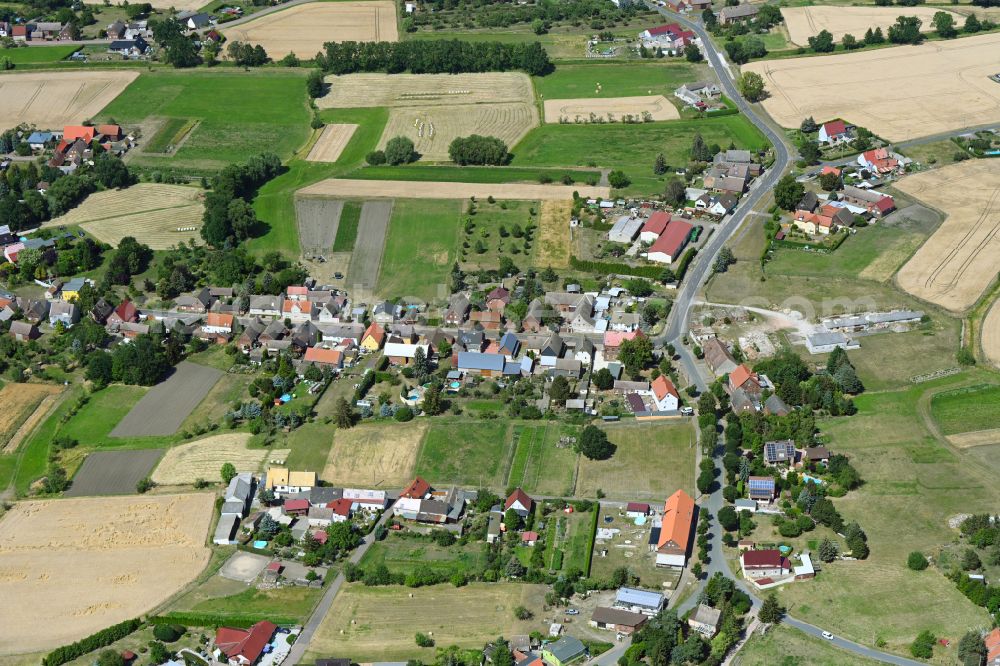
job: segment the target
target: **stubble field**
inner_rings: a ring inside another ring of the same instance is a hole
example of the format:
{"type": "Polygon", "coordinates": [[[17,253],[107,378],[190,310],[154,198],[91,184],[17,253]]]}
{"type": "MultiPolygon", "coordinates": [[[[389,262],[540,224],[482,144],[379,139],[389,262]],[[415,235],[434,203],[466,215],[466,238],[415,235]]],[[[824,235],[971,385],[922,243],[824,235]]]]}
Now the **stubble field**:
{"type": "Polygon", "coordinates": [[[564,121],[571,123],[578,122],[587,122],[592,114],[602,119],[607,119],[610,113],[616,121],[627,115],[635,116],[641,119],[644,112],[649,113],[652,120],[657,121],[675,120],[680,118],[677,108],[662,95],[647,96],[602,98],[556,99],[544,100],[544,114],[546,123],[557,123],[564,121]]]}
{"type": "Polygon", "coordinates": [[[20,502],[0,520],[0,594],[7,601],[0,606],[0,654],[11,654],[37,651],[67,644],[117,622],[143,614],[188,583],[203,569],[210,555],[205,543],[213,507],[213,495],[209,493],[147,497],[69,499],[20,502]]]}
{"type": "Polygon", "coordinates": [[[6,74],[0,78],[0,127],[11,128],[23,123],[33,124],[41,129],[62,129],[64,125],[79,124],[91,118],[114,99],[133,81],[139,76],[139,72],[123,70],[107,70],[103,71],[84,71],[6,74]]]}
{"type": "Polygon", "coordinates": [[[155,250],[164,250],[183,241],[199,240],[204,210],[203,193],[196,188],[177,185],[142,183],[123,190],[108,190],[90,195],[83,203],[64,215],[53,219],[44,226],[77,225],[100,241],[116,246],[123,237],[131,236],[155,250]]]}
{"type": "Polygon", "coordinates": [[[351,486],[390,488],[403,487],[412,480],[415,463],[428,423],[424,421],[420,423],[364,425],[347,430],[337,429],[326,466],[320,476],[329,483],[351,486]]]}
{"type": "Polygon", "coordinates": [[[228,462],[233,464],[238,471],[258,471],[265,458],[283,459],[287,456],[288,450],[252,449],[246,447],[252,436],[248,433],[228,433],[208,437],[168,449],[152,475],[152,480],[160,485],[175,485],[192,484],[199,478],[209,481],[218,481],[222,465],[228,462]]]}
{"type": "Polygon", "coordinates": [[[972,160],[909,176],[899,181],[896,186],[901,190],[947,213],[947,219],[900,270],[897,276],[898,283],[907,292],[955,312],[961,312],[972,306],[996,277],[1000,251],[1000,172],[990,160],[972,160]]]}
{"type": "Polygon", "coordinates": [[[303,58],[311,58],[321,51],[325,42],[359,41],[363,42],[398,41],[395,4],[384,0],[368,0],[363,2],[320,2],[303,4],[270,14],[229,29],[222,28],[228,40],[247,42],[261,45],[272,58],[278,59],[292,52],[303,58]]]}
{"type": "Polygon", "coordinates": [[[811,116],[819,120],[839,117],[862,126],[891,141],[915,138],[1000,120],[1000,85],[987,78],[1000,69],[995,57],[1000,44],[1000,34],[989,34],[956,40],[846,54],[755,62],[743,66],[742,70],[760,73],[771,96],[762,105],[778,123],[785,127],[798,127],[803,118],[811,116]],[[878,91],[871,95],[844,95],[845,90],[878,91]]]}
{"type": "Polygon", "coordinates": [[[358,124],[330,124],[325,127],[322,134],[310,151],[305,160],[315,162],[336,162],[354,133],[358,129],[358,124]]]}
{"type": "Polygon", "coordinates": [[[19,442],[14,439],[15,434],[32,419],[35,412],[47,413],[47,406],[60,393],[60,388],[52,385],[38,384],[21,384],[11,383],[4,386],[0,391],[0,404],[4,404],[4,408],[0,415],[0,449],[4,452],[14,452],[19,442]],[[43,400],[46,405],[43,409],[43,400]]]}
{"type": "MultiPolygon", "coordinates": [[[[904,11],[894,7],[860,7],[807,6],[781,8],[790,37],[790,41],[797,45],[804,46],[808,45],[808,38],[825,29],[832,34],[835,41],[839,42],[845,34],[852,34],[860,40],[869,28],[881,27],[884,33],[899,15],[915,16],[922,21],[921,30],[925,32],[933,30],[932,19],[935,13],[943,10],[939,7],[907,7],[904,11]]],[[[964,18],[955,13],[944,10],[955,18],[956,23],[962,24],[964,18]]]]}

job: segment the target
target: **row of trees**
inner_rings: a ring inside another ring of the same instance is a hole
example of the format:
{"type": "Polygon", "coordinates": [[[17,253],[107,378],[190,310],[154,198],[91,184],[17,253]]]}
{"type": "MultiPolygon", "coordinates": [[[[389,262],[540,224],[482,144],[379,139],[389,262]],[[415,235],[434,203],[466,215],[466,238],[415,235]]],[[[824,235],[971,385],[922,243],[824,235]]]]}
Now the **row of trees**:
{"type": "Polygon", "coordinates": [[[251,236],[258,223],[255,213],[249,202],[260,186],[280,173],[282,169],[280,158],[271,152],[249,157],[246,163],[228,165],[213,179],[212,190],[206,196],[201,234],[205,241],[216,247],[237,243],[251,236]]]}
{"type": "Polygon", "coordinates": [[[440,12],[452,12],[470,27],[489,28],[507,27],[518,24],[531,24],[537,34],[543,34],[553,23],[579,21],[610,23],[629,20],[637,14],[636,6],[626,3],[621,8],[601,0],[552,0],[548,2],[528,5],[519,5],[499,0],[431,0],[427,4],[434,9],[429,12],[421,12],[412,18],[414,27],[430,25],[440,20],[440,12]],[[535,27],[541,25],[541,31],[535,27]]]}
{"type": "Polygon", "coordinates": [[[316,55],[317,64],[323,71],[339,75],[357,72],[416,73],[454,73],[522,70],[531,75],[542,75],[553,69],[548,54],[540,43],[487,43],[456,40],[429,40],[394,42],[329,42],[324,44],[325,51],[316,55]]]}

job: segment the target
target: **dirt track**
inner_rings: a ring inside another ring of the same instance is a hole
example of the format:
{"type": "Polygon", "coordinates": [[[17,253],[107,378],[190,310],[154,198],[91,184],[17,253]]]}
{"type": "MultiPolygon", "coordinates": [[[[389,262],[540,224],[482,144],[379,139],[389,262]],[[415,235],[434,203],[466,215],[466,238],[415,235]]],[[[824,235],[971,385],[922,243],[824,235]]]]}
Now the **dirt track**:
{"type": "Polygon", "coordinates": [[[983,321],[981,337],[983,351],[988,360],[996,367],[1000,367],[1000,297],[991,307],[983,321]]]}
{"type": "Polygon", "coordinates": [[[577,118],[582,122],[588,122],[591,113],[602,119],[607,120],[608,114],[612,114],[617,121],[629,114],[642,118],[643,112],[648,112],[654,121],[679,119],[680,115],[676,107],[662,95],[606,98],[550,99],[544,102],[545,123],[559,123],[561,118],[567,119],[569,123],[574,123],[577,118]]]}
{"type": "Polygon", "coordinates": [[[532,200],[572,200],[572,192],[577,191],[581,197],[600,197],[606,199],[610,197],[610,187],[579,185],[574,186],[506,183],[502,184],[365,180],[339,179],[328,179],[297,191],[298,196],[310,196],[383,198],[446,199],[464,199],[474,196],[481,198],[493,196],[497,199],[532,200]]]}
{"type": "Polygon", "coordinates": [[[85,71],[77,70],[70,72],[37,72],[6,74],[0,75],[0,127],[12,128],[22,123],[34,124],[40,129],[62,129],[64,125],[80,124],[96,115],[140,75],[138,71],[118,70],[85,71]]]}
{"type": "Polygon", "coordinates": [[[987,77],[1000,71],[996,55],[1000,47],[1000,34],[996,33],[947,41],[936,41],[917,46],[903,46],[846,54],[753,62],[741,68],[762,75],[770,97],[763,102],[764,109],[783,127],[798,127],[804,117],[811,116],[819,122],[839,117],[862,126],[891,141],[899,141],[987,123],[1000,121],[1000,85],[987,77]],[[854,94],[846,91],[868,91],[872,94],[854,94]]]}
{"type": "MultiPolygon", "coordinates": [[[[881,27],[884,33],[899,15],[917,16],[922,22],[921,31],[926,32],[933,30],[932,19],[935,13],[943,9],[939,7],[908,7],[904,10],[897,7],[854,6],[850,7],[821,5],[822,6],[789,7],[781,9],[792,43],[802,46],[807,46],[809,37],[814,36],[824,29],[831,33],[835,41],[839,42],[845,34],[851,34],[860,40],[869,28],[881,27]]],[[[965,22],[963,16],[944,10],[953,16],[959,25],[965,22]]]]}
{"type": "Polygon", "coordinates": [[[167,436],[176,433],[184,421],[208,393],[222,375],[217,369],[185,361],[177,365],[172,375],[148,391],[110,433],[110,437],[167,436]]]}
{"type": "Polygon", "coordinates": [[[902,178],[896,185],[900,190],[946,213],[948,218],[901,269],[897,275],[898,284],[907,292],[955,312],[961,312],[972,306],[997,276],[997,267],[1000,262],[1000,169],[991,160],[972,160],[902,178]]]}
{"type": "Polygon", "coordinates": [[[310,151],[305,160],[316,162],[336,162],[359,126],[356,124],[330,124],[325,127],[322,134],[310,151]]]}
{"type": "Polygon", "coordinates": [[[374,293],[393,206],[393,200],[365,201],[361,210],[355,247],[352,256],[347,281],[352,293],[363,294],[365,299],[374,293]]]}

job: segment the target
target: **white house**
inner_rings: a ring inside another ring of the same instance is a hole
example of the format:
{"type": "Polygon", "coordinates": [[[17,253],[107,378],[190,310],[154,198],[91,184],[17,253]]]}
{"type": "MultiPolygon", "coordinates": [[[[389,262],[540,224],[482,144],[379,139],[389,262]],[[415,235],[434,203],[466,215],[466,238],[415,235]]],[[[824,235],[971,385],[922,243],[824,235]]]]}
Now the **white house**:
{"type": "Polygon", "coordinates": [[[654,399],[656,403],[657,411],[676,411],[679,407],[679,394],[676,388],[670,380],[664,375],[660,375],[652,382],[651,387],[654,399]]]}
{"type": "Polygon", "coordinates": [[[850,135],[843,120],[837,120],[825,123],[819,128],[818,141],[829,145],[836,145],[850,140],[850,135]]]}

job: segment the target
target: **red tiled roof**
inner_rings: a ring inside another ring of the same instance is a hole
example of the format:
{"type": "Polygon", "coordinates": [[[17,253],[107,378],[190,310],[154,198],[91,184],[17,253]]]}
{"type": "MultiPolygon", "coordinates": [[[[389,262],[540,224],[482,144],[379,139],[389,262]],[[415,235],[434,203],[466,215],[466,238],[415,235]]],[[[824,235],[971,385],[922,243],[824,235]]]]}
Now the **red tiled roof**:
{"type": "Polygon", "coordinates": [[[522,533],[521,538],[522,542],[531,542],[539,540],[539,534],[534,531],[530,531],[522,533]]]}
{"type": "Polygon", "coordinates": [[[742,364],[730,373],[729,379],[731,387],[739,387],[746,383],[749,380],[757,381],[757,375],[750,370],[746,365],[742,364]]]}
{"type": "Polygon", "coordinates": [[[497,287],[491,291],[487,295],[486,300],[492,300],[497,299],[502,300],[506,303],[510,301],[510,291],[503,287],[497,287]]]}
{"type": "Polygon", "coordinates": [[[402,492],[399,496],[404,498],[421,499],[432,489],[429,483],[421,477],[417,476],[402,492]]]}
{"type": "Polygon", "coordinates": [[[824,174],[832,173],[839,176],[841,174],[841,170],[835,167],[827,165],[823,167],[821,171],[821,175],[826,175],[824,174]]]}
{"type": "Polygon", "coordinates": [[[122,131],[121,126],[114,124],[107,124],[103,125],[98,125],[97,129],[97,133],[103,135],[108,136],[112,136],[116,137],[121,135],[122,131]]]}
{"type": "Polygon", "coordinates": [[[322,545],[326,543],[328,538],[328,534],[324,530],[320,529],[312,530],[311,534],[316,541],[322,545]]]}
{"type": "Polygon", "coordinates": [[[1000,659],[1000,628],[995,628],[984,637],[984,641],[987,652],[987,664],[993,664],[996,660],[1000,659]]]}
{"type": "Polygon", "coordinates": [[[521,488],[516,488],[507,499],[504,507],[505,511],[511,508],[515,501],[517,501],[528,510],[531,509],[533,501],[521,488]]]}
{"type": "Polygon", "coordinates": [[[644,337],[644,334],[638,329],[630,332],[610,331],[605,332],[603,341],[604,347],[619,347],[623,341],[635,339],[637,337],[644,337]]]}
{"type": "Polygon", "coordinates": [[[678,490],[665,501],[664,513],[657,548],[661,549],[671,543],[679,550],[686,552],[689,544],[691,529],[694,519],[694,501],[684,490],[678,490]]]}
{"type": "Polygon", "coordinates": [[[348,518],[350,515],[351,508],[353,504],[351,500],[341,498],[328,503],[326,507],[332,510],[335,514],[340,515],[348,518]]]}
{"type": "Polygon", "coordinates": [[[653,233],[657,235],[661,235],[668,225],[671,220],[671,214],[661,211],[655,211],[648,219],[642,228],[640,233],[653,233]]]}
{"type": "Polygon", "coordinates": [[[282,566],[280,562],[275,561],[268,564],[266,568],[268,571],[279,572],[281,571],[282,566]]]}
{"type": "Polygon", "coordinates": [[[286,295],[289,296],[295,295],[300,296],[304,296],[308,294],[308,288],[304,286],[289,286],[286,290],[286,295]]]}
{"type": "Polygon", "coordinates": [[[340,366],[343,355],[341,351],[333,349],[329,349],[317,347],[309,347],[304,356],[304,360],[308,362],[313,362],[340,366]]]}
{"type": "Polygon", "coordinates": [[[679,251],[688,238],[693,229],[693,225],[678,219],[676,220],[671,220],[666,229],[649,249],[649,253],[661,252],[668,255],[675,260],[679,251]]]}
{"type": "Polygon", "coordinates": [[[381,345],[385,337],[385,331],[378,323],[372,322],[366,330],[361,339],[362,341],[370,336],[375,340],[376,344],[381,345]]]}
{"type": "Polygon", "coordinates": [[[885,196],[881,199],[875,203],[875,207],[882,213],[889,212],[895,208],[893,197],[885,196]]]}
{"type": "Polygon", "coordinates": [[[82,139],[88,143],[89,143],[95,138],[95,128],[86,126],[65,126],[64,131],[63,140],[67,142],[82,139]]]}
{"type": "Polygon", "coordinates": [[[255,663],[277,629],[276,625],[268,621],[262,621],[253,625],[249,630],[226,627],[220,627],[217,631],[215,643],[218,648],[230,658],[241,656],[251,663],[255,663]]]}
{"type": "Polygon", "coordinates": [[[291,500],[286,500],[284,503],[284,507],[286,511],[301,510],[308,510],[310,505],[308,500],[304,499],[293,499],[291,500]]]}
{"type": "Polygon", "coordinates": [[[125,300],[115,309],[115,313],[124,321],[133,321],[137,319],[138,313],[136,306],[130,300],[125,300]]]}
{"type": "Polygon", "coordinates": [[[846,133],[846,126],[843,120],[838,120],[824,123],[823,128],[825,129],[827,136],[831,137],[841,135],[846,133]]]}
{"type": "Polygon", "coordinates": [[[662,400],[669,394],[679,399],[679,394],[676,388],[670,380],[664,375],[660,375],[652,382],[651,387],[657,400],[662,400]]]}
{"type": "Polygon", "coordinates": [[[641,512],[648,513],[650,509],[649,503],[629,502],[626,508],[627,512],[641,512]]]}
{"type": "Polygon", "coordinates": [[[778,549],[767,549],[765,550],[752,550],[744,551],[741,556],[744,567],[755,568],[761,568],[780,567],[790,569],[790,563],[788,559],[783,557],[778,549]]]}
{"type": "Polygon", "coordinates": [[[231,329],[233,324],[234,318],[233,314],[229,314],[210,312],[207,316],[207,325],[217,327],[227,327],[231,329]]]}

